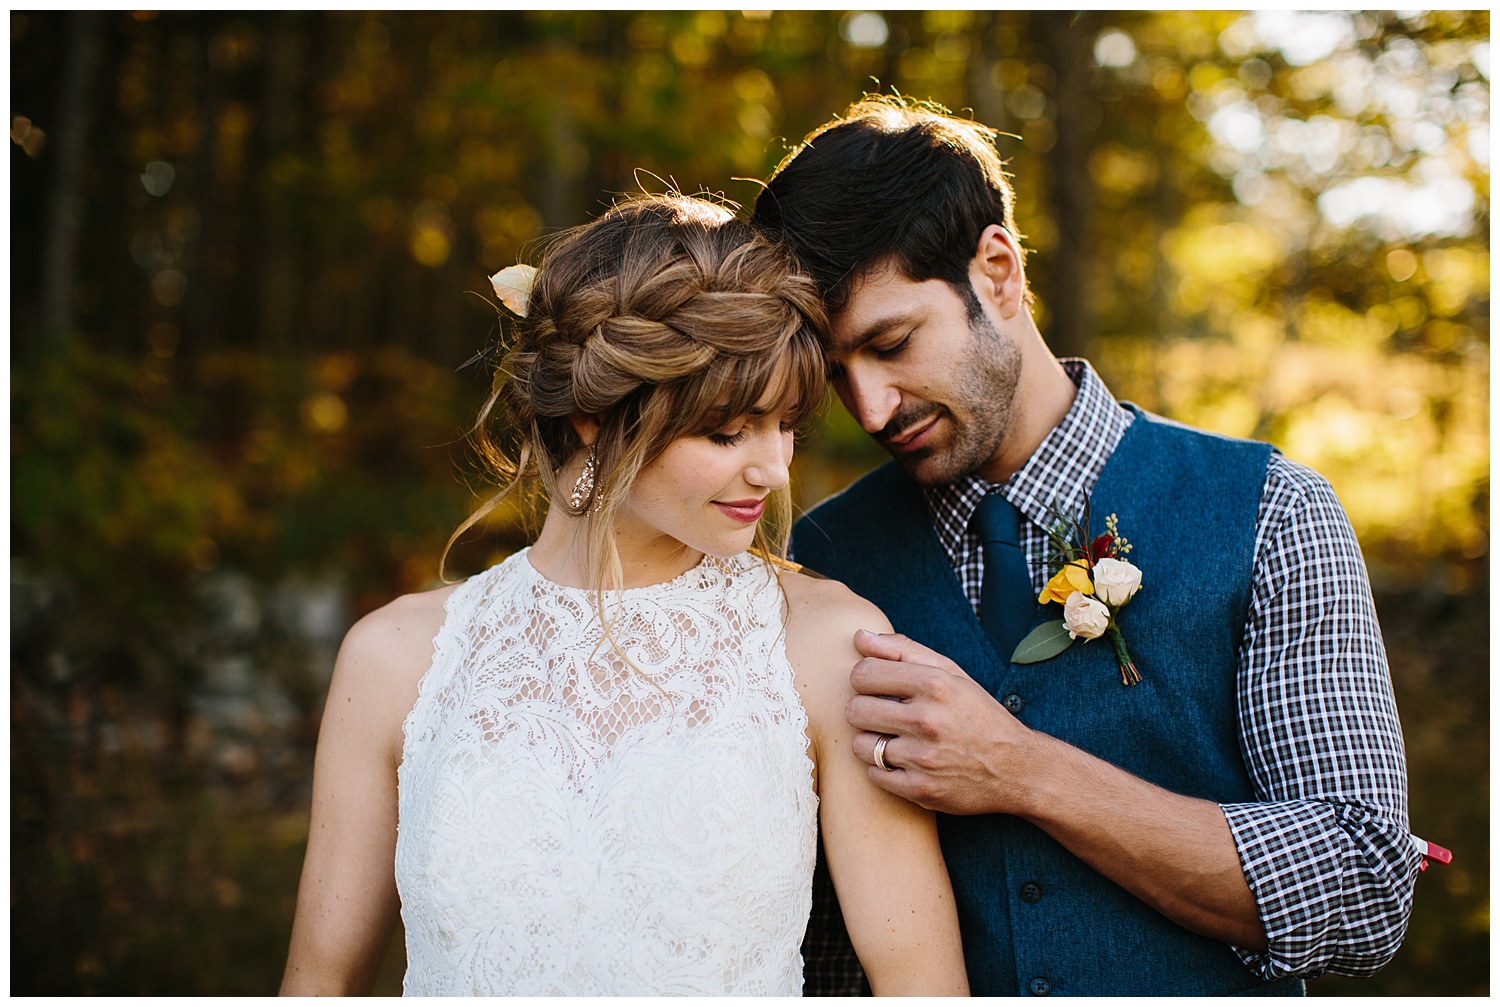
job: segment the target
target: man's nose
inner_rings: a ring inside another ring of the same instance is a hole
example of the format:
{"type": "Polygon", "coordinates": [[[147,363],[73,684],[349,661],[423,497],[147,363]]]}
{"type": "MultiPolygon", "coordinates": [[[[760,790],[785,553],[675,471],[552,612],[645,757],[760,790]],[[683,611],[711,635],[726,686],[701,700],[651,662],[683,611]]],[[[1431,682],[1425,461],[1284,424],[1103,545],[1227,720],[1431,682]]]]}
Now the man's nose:
{"type": "Polygon", "coordinates": [[[846,407],[867,433],[875,434],[884,429],[899,407],[900,393],[894,386],[866,369],[847,366],[839,380],[835,383],[837,392],[846,407]]]}

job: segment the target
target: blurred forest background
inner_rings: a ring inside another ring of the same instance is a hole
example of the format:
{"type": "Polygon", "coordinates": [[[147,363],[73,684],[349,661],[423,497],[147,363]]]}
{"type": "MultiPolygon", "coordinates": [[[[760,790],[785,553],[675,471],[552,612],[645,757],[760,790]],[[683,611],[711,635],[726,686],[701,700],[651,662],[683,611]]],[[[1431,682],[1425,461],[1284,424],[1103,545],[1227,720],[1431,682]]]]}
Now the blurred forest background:
{"type": "MultiPolygon", "coordinates": [[[[745,205],[791,144],[868,89],[935,99],[1005,132],[1042,330],[1060,354],[1088,354],[1119,396],[1207,429],[1268,440],[1333,480],[1367,551],[1409,750],[1413,830],[1457,854],[1420,878],[1411,929],[1395,962],[1373,980],[1319,979],[1313,994],[1486,994],[1489,989],[1489,21],[1488,12],[810,12],[216,13],[211,12],[11,13],[11,993],[244,994],[273,992],[280,978],[307,825],[311,755],[332,656],[350,621],[398,593],[434,586],[441,547],[485,483],[462,439],[490,379],[463,362],[498,335],[485,274],[534,254],[537,239],[597,214],[614,194],[645,187],[717,191],[745,205]]],[[[835,403],[796,466],[800,500],[810,506],[882,458],[835,403]]],[[[455,572],[474,573],[524,540],[510,512],[456,550],[455,572]]],[[[379,989],[399,990],[399,942],[379,989]]]]}

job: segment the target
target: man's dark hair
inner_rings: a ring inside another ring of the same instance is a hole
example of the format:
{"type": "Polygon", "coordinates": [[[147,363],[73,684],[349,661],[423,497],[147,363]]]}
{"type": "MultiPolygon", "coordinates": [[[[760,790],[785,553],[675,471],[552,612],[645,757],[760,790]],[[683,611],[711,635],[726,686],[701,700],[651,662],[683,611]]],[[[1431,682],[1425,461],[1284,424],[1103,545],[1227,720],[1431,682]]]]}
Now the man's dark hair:
{"type": "Polygon", "coordinates": [[[1013,191],[994,143],[996,131],[975,122],[956,118],[941,106],[899,96],[867,96],[812,133],[780,163],[756,201],[752,221],[771,237],[788,242],[817,282],[831,313],[839,311],[847,300],[850,284],[868,269],[889,261],[909,280],[943,279],[968,302],[974,299],[967,272],[982,231],[995,223],[1012,232],[1013,191]]]}

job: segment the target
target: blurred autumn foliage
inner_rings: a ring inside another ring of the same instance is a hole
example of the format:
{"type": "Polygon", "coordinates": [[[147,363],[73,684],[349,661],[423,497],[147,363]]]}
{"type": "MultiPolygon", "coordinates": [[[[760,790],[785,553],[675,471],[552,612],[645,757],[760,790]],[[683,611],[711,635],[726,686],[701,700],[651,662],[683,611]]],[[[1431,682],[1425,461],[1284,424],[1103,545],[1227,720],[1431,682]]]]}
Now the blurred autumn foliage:
{"type": "MultiPolygon", "coordinates": [[[[1409,749],[1413,829],[1456,850],[1456,862],[1422,877],[1407,945],[1376,979],[1319,979],[1312,993],[1475,994],[1488,993],[1489,27],[1488,12],[581,12],[421,13],[167,12],[11,13],[12,993],[226,994],[270,992],[278,982],[306,826],[311,751],[332,654],[351,620],[397,593],[433,585],[443,542],[484,483],[461,444],[490,378],[463,363],[497,334],[485,273],[534,255],[537,240],[642,187],[715,191],[746,204],[791,143],[868,89],[932,98],[1004,131],[1042,329],[1058,353],[1090,356],[1117,394],[1191,424],[1268,441],[1328,475],[1346,505],[1369,557],[1409,749]]],[[[797,462],[800,499],[815,503],[881,458],[836,405],[797,462]]],[[[458,574],[476,571],[524,540],[513,509],[454,553],[458,574]]],[[[380,988],[399,989],[399,947],[380,988]]]]}

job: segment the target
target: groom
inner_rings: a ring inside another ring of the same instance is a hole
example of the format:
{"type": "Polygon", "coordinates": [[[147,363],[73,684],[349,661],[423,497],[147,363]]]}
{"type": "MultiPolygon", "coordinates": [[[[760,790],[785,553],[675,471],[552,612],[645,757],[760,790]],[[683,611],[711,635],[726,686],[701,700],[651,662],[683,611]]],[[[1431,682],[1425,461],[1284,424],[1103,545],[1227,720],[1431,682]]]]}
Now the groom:
{"type": "MultiPolygon", "coordinates": [[[[935,811],[959,907],[971,987],[974,995],[1301,995],[1304,977],[1371,974],[1390,959],[1404,935],[1419,858],[1408,830],[1403,742],[1363,561],[1347,519],[1326,481],[1267,446],[1190,429],[1116,401],[1087,361],[1054,359],[1030,316],[1023,252],[1012,224],[1012,193],[988,128],[897,99],[867,99],[819,130],[782,163],[755,205],[755,222],[791,245],[821,285],[833,319],[829,376],[846,407],[895,459],[812,511],[795,529],[794,559],[878,603],[900,636],[860,635],[848,718],[859,730],[854,750],[879,785],[935,811]],[[1047,534],[1056,513],[1081,517],[1088,502],[1096,536],[1112,514],[1144,583],[1118,619],[1142,681],[1125,686],[1109,639],[1077,640],[1061,654],[1036,663],[1011,663],[1015,644],[1035,626],[1060,617],[1060,607],[1036,603],[1051,574],[1047,534]]],[[[810,952],[807,993],[835,992],[810,952]]],[[[816,906],[807,947],[824,942],[816,906]]]]}

